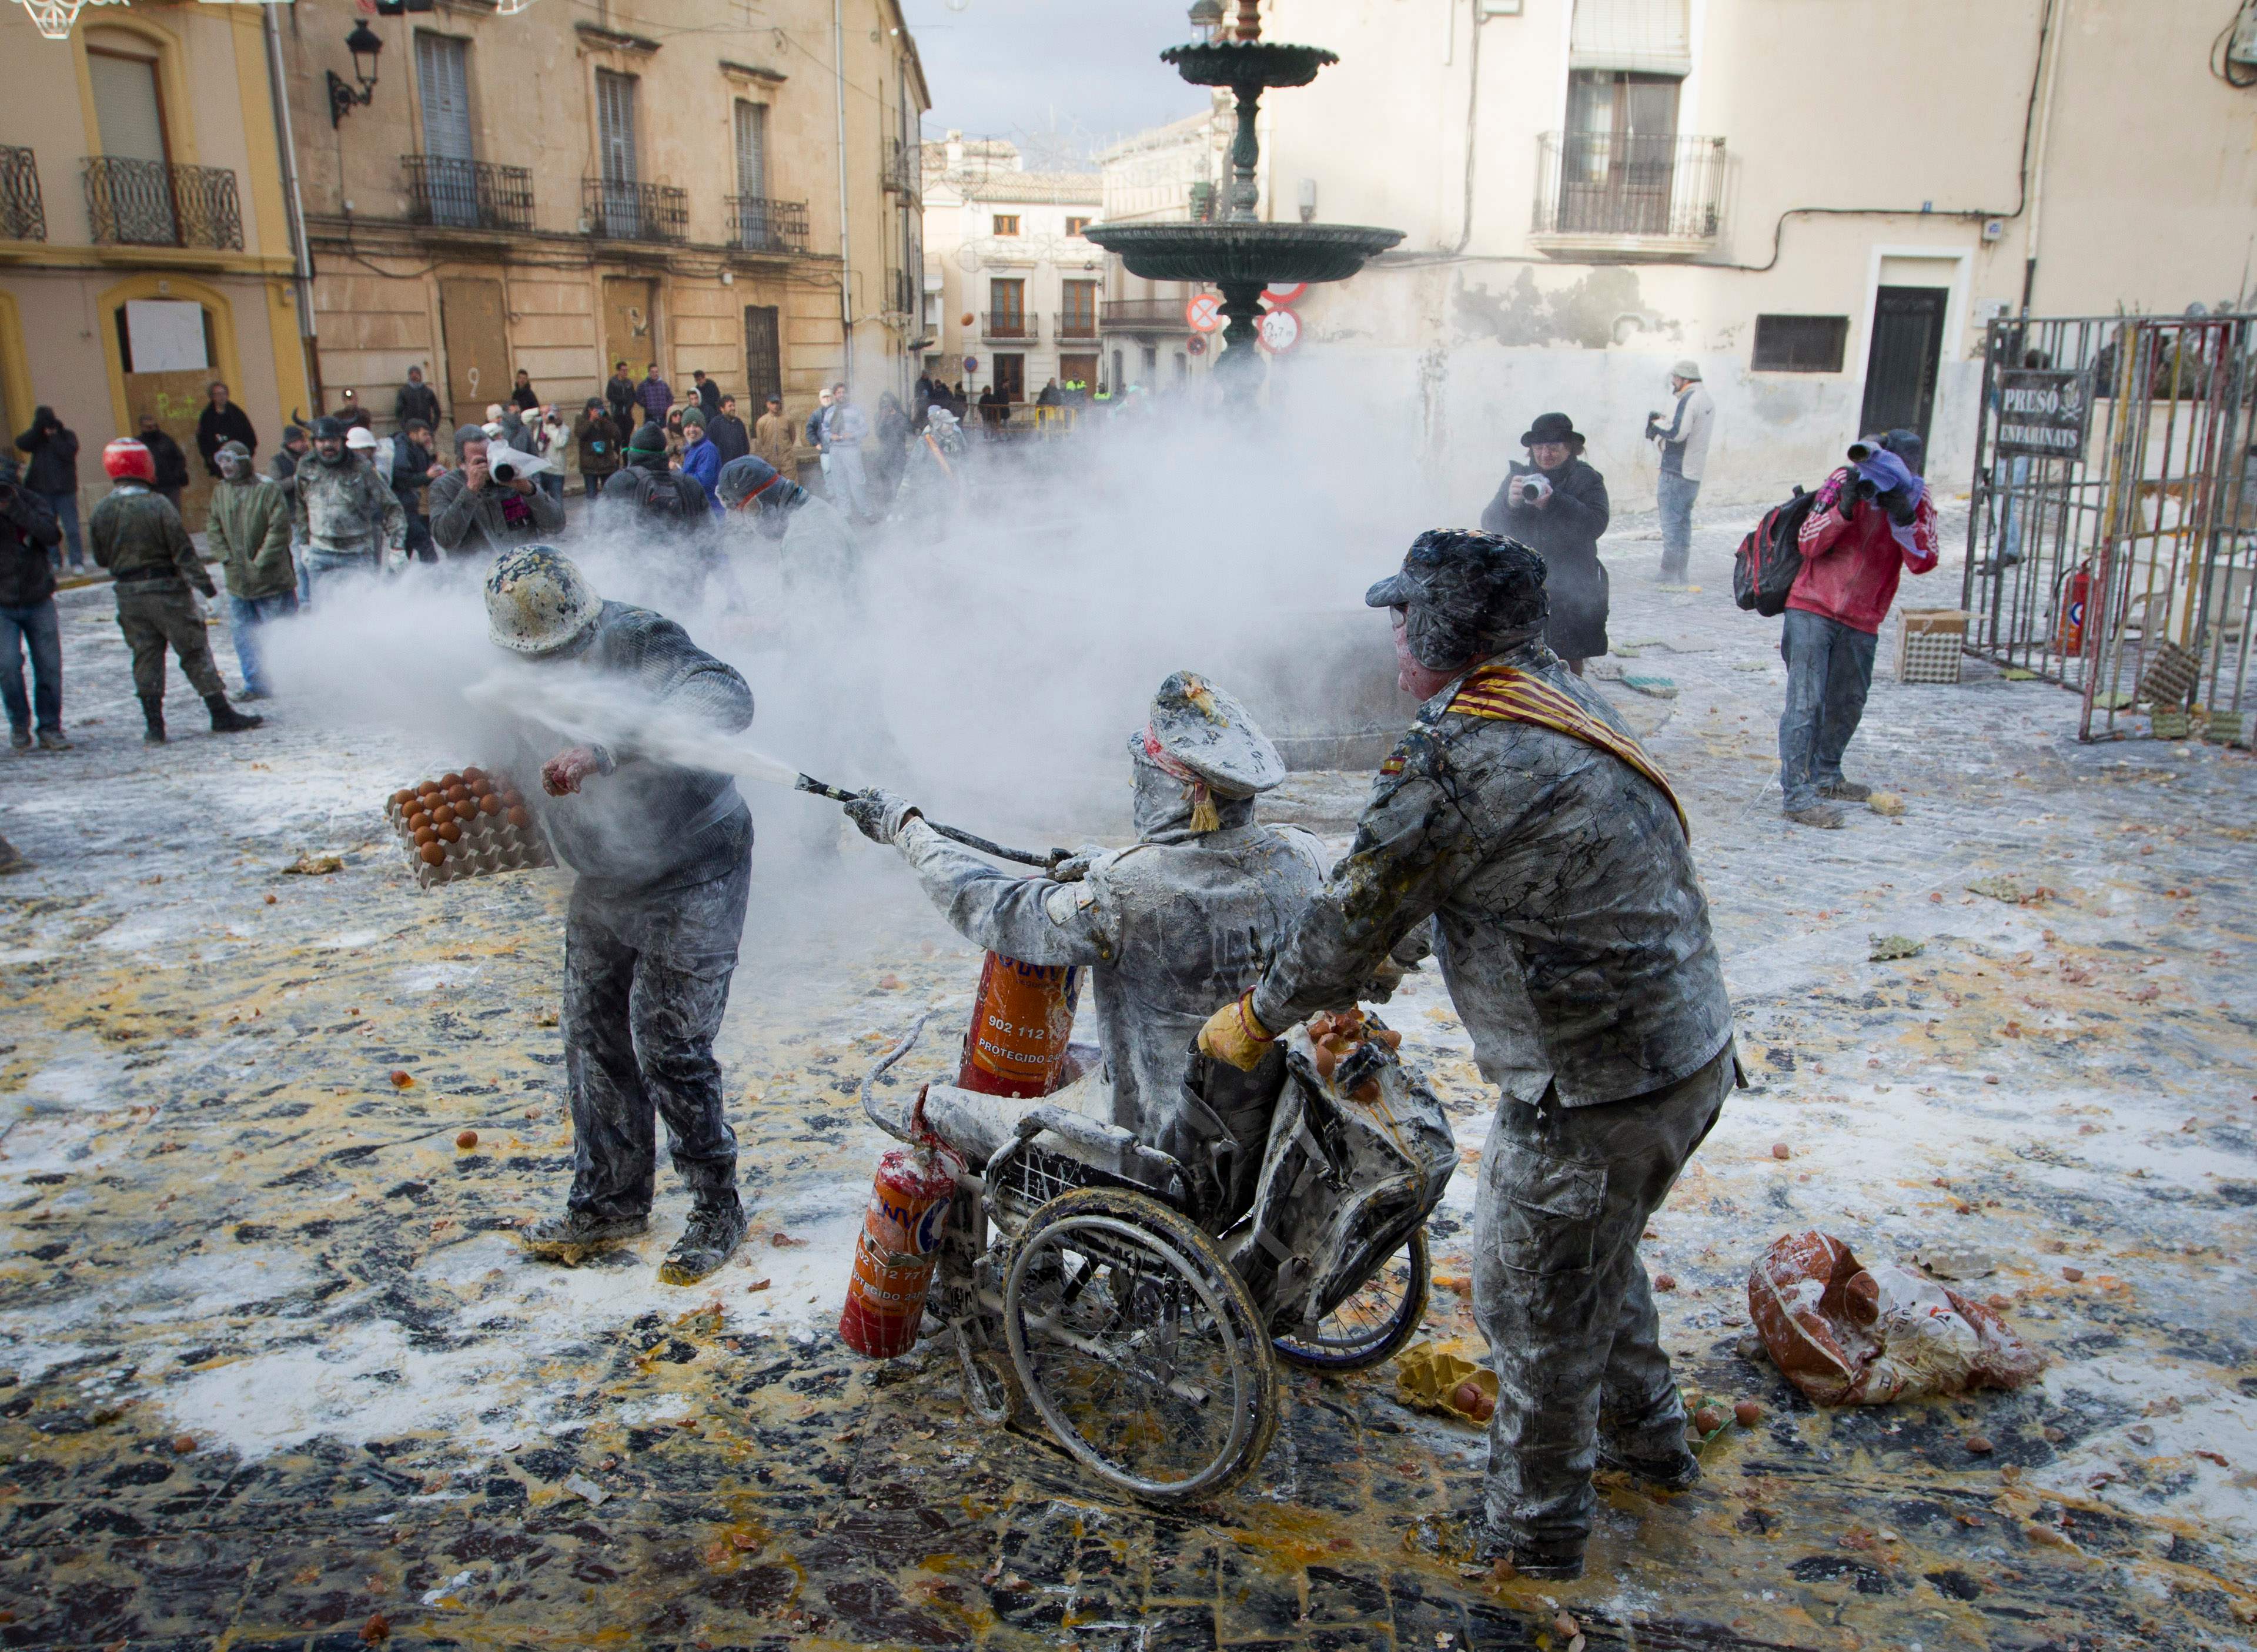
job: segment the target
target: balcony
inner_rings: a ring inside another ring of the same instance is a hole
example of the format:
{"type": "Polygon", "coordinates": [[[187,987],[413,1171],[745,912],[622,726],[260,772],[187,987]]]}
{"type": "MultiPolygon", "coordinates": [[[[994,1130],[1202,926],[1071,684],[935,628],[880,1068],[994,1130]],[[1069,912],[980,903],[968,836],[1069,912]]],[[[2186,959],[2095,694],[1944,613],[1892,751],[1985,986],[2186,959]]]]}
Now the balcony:
{"type": "Polygon", "coordinates": [[[530,230],[533,227],[533,199],[529,169],[421,154],[400,157],[404,189],[409,198],[409,220],[419,224],[496,230],[530,230]]]}
{"type": "Polygon", "coordinates": [[[1039,316],[1033,313],[991,311],[984,317],[983,335],[989,340],[1008,341],[1034,341],[1039,337],[1039,316]]]}
{"type": "Polygon", "coordinates": [[[45,241],[47,236],[42,199],[33,150],[27,146],[0,145],[0,238],[45,241]]]}
{"type": "Polygon", "coordinates": [[[1099,310],[1102,331],[1160,332],[1188,333],[1192,330],[1185,318],[1185,299],[1144,299],[1103,300],[1099,310]]]}
{"type": "Polygon", "coordinates": [[[1539,138],[1539,171],[1531,240],[1543,252],[1578,258],[1684,258],[1711,251],[1720,240],[1726,164],[1725,139],[1683,135],[1632,135],[1600,132],[1543,133],[1539,138]]]}
{"type": "Polygon", "coordinates": [[[659,243],[683,243],[688,240],[687,192],[683,188],[607,179],[583,177],[582,215],[589,234],[605,239],[659,243]]]}
{"type": "Polygon", "coordinates": [[[92,156],[86,159],[84,179],[93,241],[98,244],[127,244],[243,250],[244,240],[236,175],[231,170],[111,156],[92,156]]]}
{"type": "Polygon", "coordinates": [[[890,143],[881,164],[882,187],[887,193],[900,195],[914,203],[921,195],[922,176],[922,147],[895,140],[890,143]]]}
{"type": "Polygon", "coordinates": [[[1062,311],[1058,316],[1056,329],[1056,337],[1060,340],[1095,340],[1099,335],[1100,329],[1097,312],[1093,309],[1077,311],[1062,311]]]}
{"type": "Polygon", "coordinates": [[[730,229],[730,244],[738,251],[759,252],[806,252],[809,235],[808,203],[746,196],[725,197],[725,219],[730,229]]]}

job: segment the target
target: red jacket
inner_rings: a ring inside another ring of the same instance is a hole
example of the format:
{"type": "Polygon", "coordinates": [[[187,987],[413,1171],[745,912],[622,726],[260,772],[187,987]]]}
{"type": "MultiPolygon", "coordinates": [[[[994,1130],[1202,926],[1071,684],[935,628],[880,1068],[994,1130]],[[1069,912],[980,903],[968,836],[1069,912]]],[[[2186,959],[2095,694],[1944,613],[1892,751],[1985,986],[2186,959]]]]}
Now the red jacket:
{"type": "Polygon", "coordinates": [[[1834,505],[1851,469],[1837,469],[1820,489],[1818,503],[1805,518],[1797,542],[1805,562],[1788,595],[1786,607],[1815,613],[1864,632],[1877,633],[1890,608],[1903,568],[1922,575],[1935,568],[1938,559],[1935,511],[1925,491],[1910,528],[1911,548],[1899,542],[1886,510],[1868,500],[1846,520],[1834,505]]]}

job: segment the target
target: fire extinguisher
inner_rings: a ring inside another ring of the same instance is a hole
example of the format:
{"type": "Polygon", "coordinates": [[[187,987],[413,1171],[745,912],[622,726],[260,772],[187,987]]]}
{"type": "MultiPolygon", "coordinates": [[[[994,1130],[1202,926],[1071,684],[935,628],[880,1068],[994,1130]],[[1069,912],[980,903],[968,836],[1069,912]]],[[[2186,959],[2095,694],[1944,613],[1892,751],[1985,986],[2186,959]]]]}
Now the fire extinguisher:
{"type": "Polygon", "coordinates": [[[1058,1090],[1065,1070],[1081,974],[1077,967],[1029,964],[991,952],[986,956],[956,1083],[961,1089],[1013,1098],[1039,1098],[1058,1090]]]}
{"type": "Polygon", "coordinates": [[[890,1150],[880,1161],[863,1228],[855,1242],[853,1274],[838,1329],[842,1342],[866,1357],[888,1359],[908,1352],[916,1345],[945,1232],[950,1203],[966,1165],[925,1126],[922,1092],[911,1114],[916,1143],[890,1150]]]}
{"type": "Polygon", "coordinates": [[[2091,584],[2090,561],[2079,561],[2068,583],[2068,591],[2061,607],[2057,638],[2059,653],[2065,658],[2081,657],[2086,610],[2091,584]]]}

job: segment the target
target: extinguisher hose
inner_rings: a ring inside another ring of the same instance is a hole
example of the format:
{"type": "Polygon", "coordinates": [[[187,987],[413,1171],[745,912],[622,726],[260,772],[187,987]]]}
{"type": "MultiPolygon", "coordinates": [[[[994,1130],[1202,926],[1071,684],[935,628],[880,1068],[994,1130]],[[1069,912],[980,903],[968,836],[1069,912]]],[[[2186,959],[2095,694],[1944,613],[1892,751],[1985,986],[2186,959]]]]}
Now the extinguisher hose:
{"type": "Polygon", "coordinates": [[[938,1010],[937,1006],[926,1010],[918,1016],[902,1040],[867,1074],[860,1087],[860,1100],[866,1115],[881,1128],[900,1139],[907,1140],[901,1128],[880,1112],[874,1105],[874,1089],[878,1079],[910,1052],[918,1041],[924,1026],[938,1010]]]}
{"type": "MultiPolygon", "coordinates": [[[[969,832],[937,822],[921,815],[930,828],[944,837],[996,858],[1048,870],[1071,857],[1071,851],[1058,848],[1044,853],[1009,848],[969,832]]],[[[859,801],[860,794],[834,787],[802,773],[795,780],[795,788],[845,804],[859,801]]]]}

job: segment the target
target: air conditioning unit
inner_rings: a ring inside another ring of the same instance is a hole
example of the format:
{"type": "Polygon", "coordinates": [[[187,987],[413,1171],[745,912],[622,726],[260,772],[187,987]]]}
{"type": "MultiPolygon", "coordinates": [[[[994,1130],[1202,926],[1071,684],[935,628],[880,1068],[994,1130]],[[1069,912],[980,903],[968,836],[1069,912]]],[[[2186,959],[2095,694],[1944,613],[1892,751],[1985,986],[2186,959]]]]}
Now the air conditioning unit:
{"type": "Polygon", "coordinates": [[[2257,67],[2257,0],[2245,0],[2242,9],[2233,25],[2232,34],[2225,49],[2225,60],[2230,63],[2246,67],[2257,67]]]}

